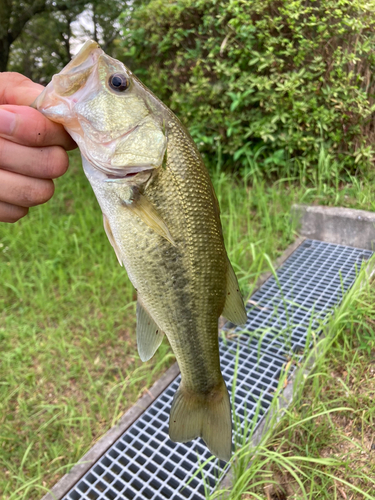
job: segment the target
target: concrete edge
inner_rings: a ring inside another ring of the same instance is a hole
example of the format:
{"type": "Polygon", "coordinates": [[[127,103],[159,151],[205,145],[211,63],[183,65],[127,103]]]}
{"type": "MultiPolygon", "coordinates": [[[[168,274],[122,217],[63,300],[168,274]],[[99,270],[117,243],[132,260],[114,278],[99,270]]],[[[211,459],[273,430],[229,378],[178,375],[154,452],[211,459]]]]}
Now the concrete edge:
{"type": "MultiPolygon", "coordinates": [[[[117,424],[101,437],[69,472],[63,476],[41,500],[60,500],[83,476],[100,458],[112,445],[136,420],[166,388],[180,373],[177,361],[154,384],[130,409],[126,411],[117,424]]],[[[278,269],[301,244],[307,238],[303,237],[298,237],[283,253],[275,262],[275,269],[278,269]]],[[[264,272],[257,281],[253,293],[270,277],[272,276],[272,272],[264,272]]],[[[223,330],[228,331],[236,326],[227,322],[222,316],[219,321],[219,330],[223,330]]]]}
{"type": "Polygon", "coordinates": [[[371,250],[375,249],[375,212],[338,207],[316,206],[301,205],[297,204],[292,206],[291,213],[291,219],[298,229],[299,233],[304,236],[309,238],[336,244],[371,250]]]}
{"type": "MultiPolygon", "coordinates": [[[[297,387],[298,380],[306,380],[314,370],[317,360],[323,352],[323,345],[318,345],[309,357],[306,363],[302,366],[297,368],[291,376],[285,388],[280,393],[277,399],[277,407],[269,411],[263,418],[252,436],[252,443],[254,448],[261,443],[263,435],[270,430],[273,417],[276,416],[278,421],[282,418],[286,409],[292,404],[297,387]]],[[[229,500],[234,477],[232,469],[229,469],[217,487],[217,491],[223,490],[221,495],[217,498],[220,500],[229,500]]],[[[375,257],[371,262],[365,266],[367,275],[366,282],[375,278],[375,257]]],[[[323,332],[320,338],[322,341],[328,336],[323,332]]],[[[365,283],[361,282],[358,287],[362,288],[365,283]]],[[[281,260],[284,256],[284,253],[280,258],[281,260]]],[[[252,465],[250,461],[249,467],[252,465]]],[[[290,249],[288,248],[285,254],[290,249]]]]}

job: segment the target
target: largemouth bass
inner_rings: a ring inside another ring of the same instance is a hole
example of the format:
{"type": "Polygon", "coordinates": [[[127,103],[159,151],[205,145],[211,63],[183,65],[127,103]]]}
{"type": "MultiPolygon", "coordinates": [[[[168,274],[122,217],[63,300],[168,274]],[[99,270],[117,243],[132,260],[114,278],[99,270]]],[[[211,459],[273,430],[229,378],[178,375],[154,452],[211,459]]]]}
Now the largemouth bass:
{"type": "Polygon", "coordinates": [[[105,231],[120,263],[124,265],[131,281],[137,291],[137,346],[142,361],[151,358],[166,334],[178,362],[181,373],[181,384],[175,395],[170,413],[169,433],[172,440],[182,443],[201,436],[212,453],[223,460],[230,460],[232,444],[231,406],[227,389],[220,370],[218,342],[218,318],[222,314],[236,325],[246,323],[246,313],[236,277],[226,253],[223,239],[218,203],[207,171],[200,155],[188,132],[172,112],[156,97],[120,62],[106,55],[94,41],[87,41],[76,57],[51,81],[33,105],[50,119],[63,124],[80,148],[84,170],[102,210],[105,231]]]}

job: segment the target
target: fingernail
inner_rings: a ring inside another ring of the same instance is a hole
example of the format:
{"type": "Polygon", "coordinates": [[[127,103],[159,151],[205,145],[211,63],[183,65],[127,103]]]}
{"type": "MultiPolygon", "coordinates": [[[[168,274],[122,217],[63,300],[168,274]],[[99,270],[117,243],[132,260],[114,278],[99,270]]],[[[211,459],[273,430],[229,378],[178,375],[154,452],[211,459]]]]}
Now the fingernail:
{"type": "Polygon", "coordinates": [[[16,122],[16,116],[15,114],[0,108],[0,134],[10,136],[12,135],[15,128],[16,122]]]}

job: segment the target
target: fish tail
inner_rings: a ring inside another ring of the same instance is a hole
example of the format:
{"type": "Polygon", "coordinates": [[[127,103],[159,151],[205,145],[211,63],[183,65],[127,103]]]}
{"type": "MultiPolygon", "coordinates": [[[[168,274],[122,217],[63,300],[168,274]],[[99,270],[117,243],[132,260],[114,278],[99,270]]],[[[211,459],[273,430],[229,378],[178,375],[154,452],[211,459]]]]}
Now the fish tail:
{"type": "Polygon", "coordinates": [[[223,460],[228,461],[230,460],[232,449],[232,429],[231,408],[229,396],[224,380],[223,379],[221,384],[207,396],[188,391],[181,385],[175,394],[170,414],[169,429],[169,433],[171,440],[178,442],[186,442],[198,437],[202,437],[212,454],[223,460]]]}

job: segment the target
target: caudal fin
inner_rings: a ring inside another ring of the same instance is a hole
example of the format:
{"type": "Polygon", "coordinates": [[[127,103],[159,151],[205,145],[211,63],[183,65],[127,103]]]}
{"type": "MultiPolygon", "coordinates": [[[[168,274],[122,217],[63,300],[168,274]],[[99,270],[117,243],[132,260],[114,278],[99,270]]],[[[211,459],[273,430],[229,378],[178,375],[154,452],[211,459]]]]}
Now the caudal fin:
{"type": "Polygon", "coordinates": [[[225,461],[229,461],[231,456],[232,442],[232,430],[231,409],[228,391],[223,381],[217,390],[212,392],[207,398],[200,394],[195,394],[185,390],[182,386],[176,391],[173,402],[170,414],[169,427],[169,434],[172,441],[181,442],[186,442],[198,437],[202,437],[212,454],[225,461]]]}

